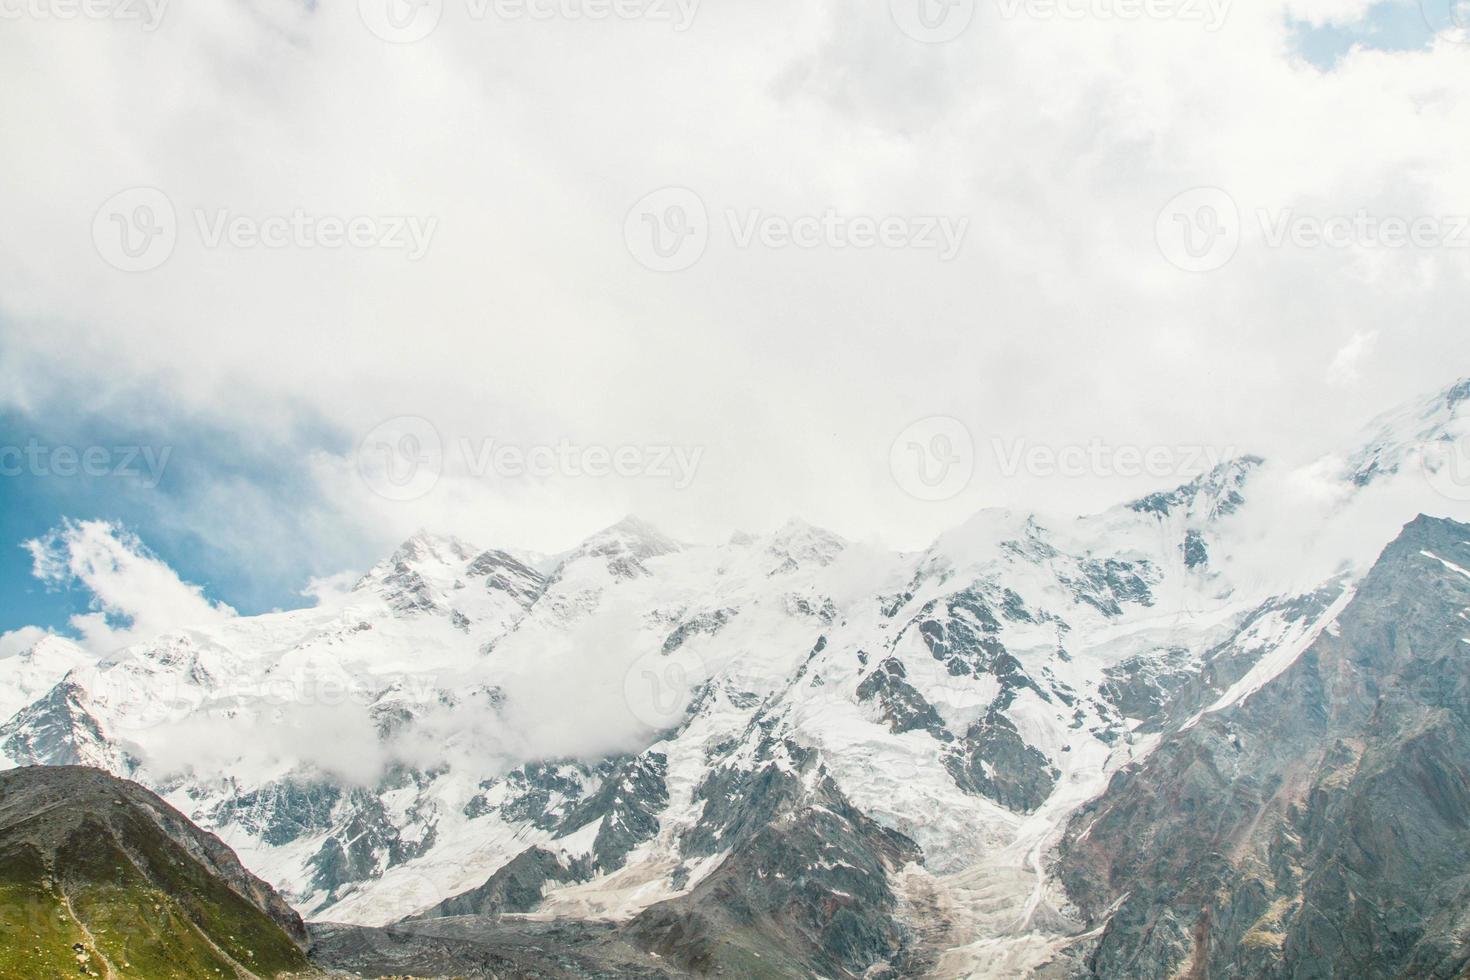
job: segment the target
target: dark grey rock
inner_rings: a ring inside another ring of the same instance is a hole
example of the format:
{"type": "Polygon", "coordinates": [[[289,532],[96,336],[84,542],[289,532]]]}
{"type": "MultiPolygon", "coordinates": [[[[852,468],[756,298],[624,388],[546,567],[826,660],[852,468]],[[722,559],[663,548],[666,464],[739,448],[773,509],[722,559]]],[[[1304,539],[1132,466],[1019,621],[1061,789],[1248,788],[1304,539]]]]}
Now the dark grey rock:
{"type": "Polygon", "coordinates": [[[1095,977],[1457,977],[1470,966],[1470,741],[1470,644],[1465,643],[1470,580],[1424,552],[1470,568],[1470,527],[1421,516],[1385,550],[1341,615],[1291,666],[1254,695],[1169,736],[1143,764],[1118,772],[1105,793],[1073,818],[1055,868],[1080,911],[1103,930],[1084,968],[1095,977]]]}

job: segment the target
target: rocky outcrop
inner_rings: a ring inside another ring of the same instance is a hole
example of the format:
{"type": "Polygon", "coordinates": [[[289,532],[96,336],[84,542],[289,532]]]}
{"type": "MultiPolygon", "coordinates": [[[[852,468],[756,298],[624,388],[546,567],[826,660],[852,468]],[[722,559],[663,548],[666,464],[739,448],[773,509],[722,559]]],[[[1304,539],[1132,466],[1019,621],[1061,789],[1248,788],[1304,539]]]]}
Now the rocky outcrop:
{"type": "Polygon", "coordinates": [[[1079,908],[1102,931],[1084,969],[1098,977],[1454,977],[1470,965],[1470,785],[1470,526],[1420,517],[1385,550],[1346,608],[1279,675],[1239,700],[1205,712],[1168,737],[1143,765],[1119,772],[1104,795],[1075,816],[1055,868],[1079,908]]]}
{"type": "Polygon", "coordinates": [[[98,722],[86,708],[87,692],[75,684],[64,682],[54,687],[47,695],[25,708],[0,728],[0,751],[20,765],[108,765],[122,756],[109,743],[98,722]]]}
{"type": "Polygon", "coordinates": [[[519,854],[479,887],[448,899],[415,917],[424,919],[466,915],[498,916],[504,913],[530,912],[540,905],[547,882],[564,883],[585,880],[591,872],[584,861],[566,863],[557,855],[544,849],[533,847],[519,854]]]}
{"type": "Polygon", "coordinates": [[[630,939],[669,962],[696,974],[784,976],[875,977],[903,975],[912,938],[897,918],[897,899],[889,876],[922,857],[912,841],[873,822],[848,802],[814,753],[790,742],[765,740],[757,747],[753,767],[729,765],[714,770],[695,794],[706,803],[701,821],[680,842],[686,859],[727,853],[721,864],[686,895],[648,908],[627,926],[630,939]]]}

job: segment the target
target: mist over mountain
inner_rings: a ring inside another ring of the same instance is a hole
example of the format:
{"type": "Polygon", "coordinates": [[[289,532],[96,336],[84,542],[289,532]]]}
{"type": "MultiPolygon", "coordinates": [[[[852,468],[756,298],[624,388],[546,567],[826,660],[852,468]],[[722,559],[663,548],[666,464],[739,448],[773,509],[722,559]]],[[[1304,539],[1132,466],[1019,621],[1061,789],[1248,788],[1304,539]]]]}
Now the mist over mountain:
{"type": "MultiPolygon", "coordinates": [[[[715,545],[682,542],[631,516],[557,556],[527,555],[425,531],[344,588],[324,590],[313,608],[248,617],[202,603],[203,619],[106,651],[53,634],[0,661],[0,752],[8,766],[88,766],[143,783],[229,847],[315,927],[319,961],[361,971],[528,975],[1013,976],[1315,975],[1454,976],[1470,962],[1470,931],[1460,914],[1470,787],[1470,546],[1463,456],[1470,383],[1462,382],[1375,421],[1357,444],[1307,467],[1286,470],[1253,455],[1228,459],[1185,483],[1082,518],[984,510],[917,553],[891,553],[798,521],[715,545]]],[[[75,527],[76,541],[105,539],[106,527],[75,527]]]]}

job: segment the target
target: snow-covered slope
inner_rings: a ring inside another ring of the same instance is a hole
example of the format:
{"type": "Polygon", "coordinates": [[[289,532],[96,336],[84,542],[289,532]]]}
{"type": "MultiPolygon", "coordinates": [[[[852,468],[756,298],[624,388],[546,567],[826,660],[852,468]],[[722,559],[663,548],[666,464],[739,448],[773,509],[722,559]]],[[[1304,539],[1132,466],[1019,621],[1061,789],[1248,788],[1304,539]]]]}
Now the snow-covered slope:
{"type": "Polygon", "coordinates": [[[0,659],[0,717],[8,718],[40,696],[48,692],[70,671],[92,662],[96,659],[71,641],[57,635],[48,635],[13,656],[0,659]]]}
{"type": "MultiPolygon", "coordinates": [[[[802,860],[825,888],[901,925],[868,930],[875,948],[928,946],[944,975],[1021,973],[1067,939],[1065,903],[1044,869],[1069,817],[1169,732],[1253,695],[1326,629],[1352,594],[1349,573],[1293,591],[1230,562],[1251,513],[1258,458],[1234,459],[1184,485],[1080,519],[986,510],[916,554],[882,552],[801,523],[715,545],[684,544],[631,517],[546,561],[420,533],[343,594],[310,608],[180,630],[95,661],[56,638],[24,663],[0,661],[0,754],[7,765],[84,762],[143,782],[228,843],[251,869],[281,889],[308,918],[379,925],[409,915],[472,912],[630,921],[660,902],[699,903],[705,881],[773,882],[786,872],[742,864],[764,826],[841,818],[850,833],[802,860]]],[[[1341,480],[1349,495],[1455,437],[1470,393],[1466,383],[1378,423],[1341,480]]],[[[856,972],[872,949],[854,946],[830,966],[856,972]]]]}

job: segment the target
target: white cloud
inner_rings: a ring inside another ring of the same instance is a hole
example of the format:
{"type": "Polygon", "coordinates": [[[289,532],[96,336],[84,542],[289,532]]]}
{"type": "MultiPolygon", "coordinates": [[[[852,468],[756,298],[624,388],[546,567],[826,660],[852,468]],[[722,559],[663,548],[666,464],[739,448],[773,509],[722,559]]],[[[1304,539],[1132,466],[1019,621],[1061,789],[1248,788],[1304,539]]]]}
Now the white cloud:
{"type": "Polygon", "coordinates": [[[324,605],[336,603],[345,600],[361,576],[355,572],[345,571],[327,576],[312,577],[301,592],[301,596],[313,599],[315,605],[324,605]]]}
{"type": "Polygon", "coordinates": [[[332,779],[352,785],[370,785],[381,776],[389,757],[364,706],[348,702],[340,705],[294,704],[281,705],[263,717],[208,712],[165,726],[148,741],[147,764],[159,774],[224,771],[251,774],[250,778],[267,779],[272,775],[315,769],[332,779]]]}
{"type": "MultiPolygon", "coordinates": [[[[95,409],[166,391],[178,417],[149,413],[152,426],[202,419],[284,445],[303,416],[357,438],[397,414],[431,418],[445,439],[704,446],[698,479],[685,491],[648,479],[478,479],[452,464],[432,492],[408,504],[376,498],[333,444],[311,460],[321,494],[359,536],[383,546],[424,525],[481,541],[551,550],[632,510],[686,537],[713,539],[800,513],[852,536],[914,547],[984,505],[1091,511],[1153,487],[1114,479],[980,479],[952,500],[934,505],[906,497],[886,469],[891,440],[917,418],[953,414],[986,446],[994,437],[1049,444],[1210,445],[1309,459],[1360,422],[1322,368],[1347,335],[1381,336],[1376,357],[1356,364],[1359,404],[1388,405],[1464,374],[1462,252],[1270,248],[1261,240],[1257,211],[1469,215],[1470,104],[1461,98],[1470,64],[1452,44],[1421,53],[1362,52],[1325,75],[1292,57],[1287,14],[1333,23],[1361,15],[1361,1],[1234,4],[1218,32],[1190,22],[1004,18],[983,2],[970,29],[949,45],[918,45],[895,29],[885,4],[706,4],[683,34],[660,24],[466,20],[464,4],[447,3],[440,28],[420,44],[383,45],[358,21],[357,5],[204,0],[170,6],[158,32],[78,22],[35,23],[0,35],[0,59],[27,84],[0,89],[0,112],[19,133],[0,181],[3,392],[40,413],[62,397],[95,409]],[[823,213],[968,216],[970,233],[953,263],[909,251],[736,248],[725,212],[823,213]],[[440,221],[426,257],[336,249],[204,249],[193,212],[424,215],[440,221]],[[1204,185],[1226,188],[1245,218],[1241,247],[1228,267],[1201,276],[1170,267],[1153,241],[1158,210],[1180,191],[1204,185]],[[162,268],[126,275],[101,262],[88,236],[98,205],[133,184],[163,188],[181,218],[179,244],[162,268]],[[639,267],[621,238],[629,206],[666,184],[696,189],[710,211],[711,245],[691,270],[661,275],[639,267]],[[43,389],[61,361],[79,381],[51,395],[43,389]]],[[[202,507],[188,517],[245,560],[278,544],[257,507],[202,507]]]]}
{"type": "Polygon", "coordinates": [[[0,633],[0,660],[14,656],[29,649],[46,636],[49,635],[49,631],[35,626],[24,626],[17,629],[0,633]]]}
{"type": "Polygon", "coordinates": [[[1377,331],[1359,331],[1354,333],[1347,343],[1337,351],[1328,367],[1328,381],[1338,386],[1351,386],[1361,379],[1363,362],[1374,350],[1379,336],[1377,331]]]}
{"type": "Polygon", "coordinates": [[[172,568],[149,552],[135,535],[110,521],[66,521],[46,537],[24,542],[32,556],[35,577],[54,586],[79,585],[91,594],[92,612],[71,617],[70,624],[80,635],[82,644],[94,653],[104,653],[181,627],[214,623],[236,615],[229,606],[208,600],[200,587],[183,582],[172,568]]]}
{"type": "Polygon", "coordinates": [[[1371,8],[1386,0],[1290,0],[1286,5],[1287,13],[1292,19],[1308,23],[1314,26],[1354,24],[1362,20],[1368,13],[1371,8]]]}

